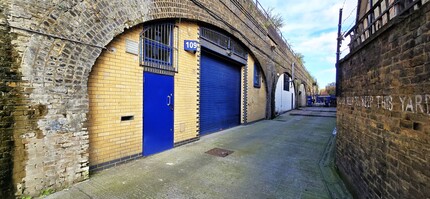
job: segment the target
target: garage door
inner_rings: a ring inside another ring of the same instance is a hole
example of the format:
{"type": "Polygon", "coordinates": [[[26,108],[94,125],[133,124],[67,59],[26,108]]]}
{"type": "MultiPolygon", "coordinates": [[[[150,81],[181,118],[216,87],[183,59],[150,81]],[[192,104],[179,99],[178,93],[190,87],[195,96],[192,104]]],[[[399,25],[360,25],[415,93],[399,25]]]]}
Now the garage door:
{"type": "Polygon", "coordinates": [[[217,131],[236,126],[240,124],[240,107],[241,85],[241,67],[220,57],[219,57],[203,51],[201,59],[200,100],[200,134],[206,134],[217,131]]]}

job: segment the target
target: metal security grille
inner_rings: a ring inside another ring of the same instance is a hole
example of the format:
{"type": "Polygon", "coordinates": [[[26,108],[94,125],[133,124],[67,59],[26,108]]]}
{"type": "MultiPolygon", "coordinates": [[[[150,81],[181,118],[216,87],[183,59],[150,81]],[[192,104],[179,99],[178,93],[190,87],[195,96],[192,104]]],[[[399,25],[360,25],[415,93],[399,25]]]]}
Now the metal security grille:
{"type": "Polygon", "coordinates": [[[177,29],[174,24],[170,23],[164,23],[160,24],[146,25],[140,36],[140,64],[146,68],[150,68],[147,71],[155,72],[152,70],[172,71],[177,73],[177,61],[174,60],[178,58],[178,48],[177,29]]]}
{"type": "Polygon", "coordinates": [[[247,52],[240,44],[233,40],[230,40],[230,43],[231,51],[240,57],[244,58],[245,60],[247,56],[247,52]]]}
{"type": "Polygon", "coordinates": [[[224,49],[229,50],[236,55],[242,58],[246,59],[247,57],[247,51],[237,42],[233,39],[223,34],[213,30],[203,27],[201,27],[200,29],[201,33],[200,36],[204,39],[224,49]]]}

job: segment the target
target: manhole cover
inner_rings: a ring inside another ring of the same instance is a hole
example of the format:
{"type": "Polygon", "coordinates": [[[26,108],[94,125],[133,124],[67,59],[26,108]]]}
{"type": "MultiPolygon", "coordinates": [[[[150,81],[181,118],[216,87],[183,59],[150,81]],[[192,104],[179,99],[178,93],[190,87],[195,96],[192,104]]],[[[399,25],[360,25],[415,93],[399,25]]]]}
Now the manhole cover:
{"type": "Polygon", "coordinates": [[[232,151],[224,149],[216,148],[214,148],[206,152],[205,153],[216,156],[221,157],[225,157],[233,153],[235,151],[232,151]]]}

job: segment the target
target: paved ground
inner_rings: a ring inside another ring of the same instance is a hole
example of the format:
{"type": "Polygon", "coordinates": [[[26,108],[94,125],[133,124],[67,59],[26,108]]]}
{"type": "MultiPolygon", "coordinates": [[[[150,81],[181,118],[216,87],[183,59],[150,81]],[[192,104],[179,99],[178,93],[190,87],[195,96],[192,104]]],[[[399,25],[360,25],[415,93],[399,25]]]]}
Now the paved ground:
{"type": "Polygon", "coordinates": [[[76,199],[81,198],[213,198],[345,198],[350,196],[345,190],[342,183],[332,171],[332,156],[334,141],[332,133],[335,126],[335,119],[328,117],[291,116],[289,112],[271,121],[262,121],[246,126],[242,126],[202,137],[199,141],[186,145],[152,156],[141,159],[96,173],[87,181],[75,185],[69,189],[52,194],[48,198],[76,199]],[[216,147],[235,151],[230,155],[224,158],[210,155],[204,152],[216,147]]]}
{"type": "Polygon", "coordinates": [[[324,117],[331,117],[336,118],[336,108],[332,107],[305,107],[307,108],[302,108],[291,112],[290,115],[298,115],[307,116],[324,117]]]}

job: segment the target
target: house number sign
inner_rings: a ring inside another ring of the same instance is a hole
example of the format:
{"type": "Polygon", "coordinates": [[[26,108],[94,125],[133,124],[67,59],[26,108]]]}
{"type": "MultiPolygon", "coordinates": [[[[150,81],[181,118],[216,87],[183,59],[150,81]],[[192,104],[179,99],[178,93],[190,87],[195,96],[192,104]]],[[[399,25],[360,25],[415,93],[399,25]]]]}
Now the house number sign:
{"type": "Polygon", "coordinates": [[[184,40],[184,50],[187,51],[197,51],[198,43],[197,41],[193,40],[184,40]]]}

